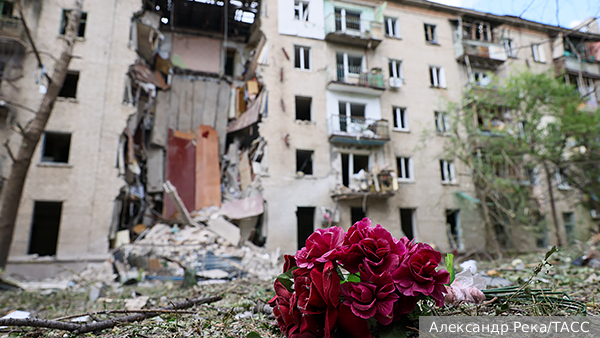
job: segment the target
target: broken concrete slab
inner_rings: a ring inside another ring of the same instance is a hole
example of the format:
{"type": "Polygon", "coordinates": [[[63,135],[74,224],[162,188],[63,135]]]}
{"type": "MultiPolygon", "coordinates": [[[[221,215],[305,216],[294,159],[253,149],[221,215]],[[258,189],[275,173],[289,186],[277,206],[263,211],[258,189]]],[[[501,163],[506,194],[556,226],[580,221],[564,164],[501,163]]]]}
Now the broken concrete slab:
{"type": "Polygon", "coordinates": [[[126,300],[125,305],[126,309],[131,311],[132,310],[141,310],[147,303],[150,297],[146,296],[140,296],[135,298],[129,299],[126,300]]]}
{"type": "Polygon", "coordinates": [[[229,277],[230,273],[221,269],[212,269],[210,270],[203,270],[196,273],[196,276],[208,279],[224,279],[229,277]]]}
{"type": "Polygon", "coordinates": [[[262,195],[257,195],[246,198],[237,200],[225,203],[220,210],[220,214],[228,218],[228,219],[237,220],[248,218],[260,215],[264,213],[264,201],[262,195]]]}
{"type": "Polygon", "coordinates": [[[222,217],[218,216],[219,217],[209,219],[207,223],[207,228],[211,231],[223,238],[236,247],[240,242],[241,236],[239,228],[222,217]]]}

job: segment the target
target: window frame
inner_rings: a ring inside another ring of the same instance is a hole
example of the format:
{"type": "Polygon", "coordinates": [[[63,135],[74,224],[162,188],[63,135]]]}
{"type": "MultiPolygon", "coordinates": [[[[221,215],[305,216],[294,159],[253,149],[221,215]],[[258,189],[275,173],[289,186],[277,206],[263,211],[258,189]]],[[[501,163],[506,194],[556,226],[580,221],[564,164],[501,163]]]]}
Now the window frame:
{"type": "Polygon", "coordinates": [[[456,171],[455,167],[454,162],[453,160],[440,160],[441,175],[442,179],[442,181],[441,179],[442,184],[456,184],[456,171]]]}
{"type": "Polygon", "coordinates": [[[334,22],[336,25],[335,27],[337,32],[345,33],[347,30],[354,31],[362,32],[363,30],[362,19],[362,11],[347,10],[344,8],[338,7],[334,7],[334,19],[336,15],[338,10],[340,11],[340,27],[339,31],[337,28],[337,24],[338,23],[334,22]],[[348,28],[347,21],[347,12],[349,12],[353,14],[358,14],[358,24],[359,28],[357,29],[352,28],[348,28]]]}
{"type": "Polygon", "coordinates": [[[424,23],[425,37],[425,41],[430,44],[435,45],[439,45],[439,43],[437,39],[436,29],[436,25],[432,24],[424,23]]]}
{"type": "Polygon", "coordinates": [[[397,167],[399,163],[401,165],[397,169],[397,178],[398,182],[414,182],[415,180],[413,160],[412,157],[398,156],[396,158],[397,167]],[[406,168],[407,162],[408,164],[408,168],[406,168]]]}
{"type": "Polygon", "coordinates": [[[446,112],[434,111],[434,116],[436,128],[436,133],[444,135],[448,133],[450,129],[450,127],[448,119],[448,115],[446,112]]]}
{"type": "Polygon", "coordinates": [[[512,58],[517,58],[517,51],[515,45],[514,40],[510,38],[507,38],[503,40],[503,42],[504,46],[507,57],[512,58]]]}
{"type": "Polygon", "coordinates": [[[309,11],[310,13],[309,7],[310,1],[296,0],[294,2],[294,20],[295,20],[303,22],[309,22],[309,11]],[[298,12],[298,16],[296,16],[296,12],[298,12]]]}
{"type": "Polygon", "coordinates": [[[386,37],[394,38],[398,38],[397,39],[401,38],[399,26],[399,19],[395,17],[391,17],[385,16],[384,19],[384,23],[385,27],[384,28],[386,37]]]}
{"type": "Polygon", "coordinates": [[[310,71],[312,70],[311,65],[312,67],[312,53],[311,48],[306,46],[294,45],[294,68],[297,69],[305,71],[310,71]],[[296,55],[299,55],[300,59],[298,63],[299,67],[296,66],[296,55]],[[306,67],[306,61],[305,59],[308,52],[308,67],[306,67]],[[298,51],[300,52],[296,53],[296,49],[300,50],[298,51]]]}
{"type": "Polygon", "coordinates": [[[542,63],[546,63],[546,59],[544,50],[543,50],[541,42],[537,44],[532,44],[531,46],[533,61],[535,62],[542,63]]]}
{"type": "Polygon", "coordinates": [[[393,120],[393,130],[395,131],[408,132],[409,130],[409,126],[406,114],[406,108],[402,107],[393,106],[392,108],[393,120]],[[397,127],[396,122],[399,122],[397,127]]]}
{"type": "MultiPolygon", "coordinates": [[[[79,25],[77,28],[77,32],[76,39],[85,39],[85,34],[87,27],[87,12],[81,11],[81,17],[79,25]],[[82,35],[79,35],[82,25],[84,26],[82,35]]],[[[72,9],[63,8],[61,14],[61,20],[59,28],[59,36],[64,36],[66,33],[66,29],[68,25],[68,21],[69,15],[72,9]]]]}
{"type": "Polygon", "coordinates": [[[403,81],[403,69],[402,64],[403,64],[402,60],[393,59],[389,59],[388,62],[388,71],[392,70],[389,75],[390,78],[394,78],[403,81]]]}
{"type": "Polygon", "coordinates": [[[429,66],[430,80],[430,87],[433,88],[447,88],[446,85],[446,81],[444,69],[442,66],[429,66]]]}

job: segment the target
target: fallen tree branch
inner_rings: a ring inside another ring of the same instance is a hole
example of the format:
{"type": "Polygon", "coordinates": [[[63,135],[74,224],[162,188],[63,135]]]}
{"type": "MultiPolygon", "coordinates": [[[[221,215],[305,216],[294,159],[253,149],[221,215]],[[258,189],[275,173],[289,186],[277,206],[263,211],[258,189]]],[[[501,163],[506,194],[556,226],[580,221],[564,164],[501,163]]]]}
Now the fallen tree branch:
{"type": "MultiPolygon", "coordinates": [[[[40,327],[64,330],[73,332],[76,335],[109,328],[113,327],[120,323],[128,323],[137,321],[152,317],[156,315],[157,311],[149,313],[145,312],[92,323],[88,324],[82,324],[35,318],[12,318],[0,319],[0,326],[19,326],[40,327]]],[[[213,296],[209,297],[194,299],[175,303],[171,306],[163,307],[155,310],[176,310],[189,308],[195,305],[212,303],[221,300],[222,296],[213,296]]]]}
{"type": "Polygon", "coordinates": [[[83,313],[79,314],[60,317],[52,319],[56,321],[60,321],[86,316],[90,316],[104,314],[112,314],[135,313],[152,313],[157,314],[168,313],[191,314],[197,313],[194,311],[183,311],[174,309],[170,310],[152,309],[127,310],[127,309],[119,309],[115,310],[109,310],[99,311],[91,313],[83,313]]]}

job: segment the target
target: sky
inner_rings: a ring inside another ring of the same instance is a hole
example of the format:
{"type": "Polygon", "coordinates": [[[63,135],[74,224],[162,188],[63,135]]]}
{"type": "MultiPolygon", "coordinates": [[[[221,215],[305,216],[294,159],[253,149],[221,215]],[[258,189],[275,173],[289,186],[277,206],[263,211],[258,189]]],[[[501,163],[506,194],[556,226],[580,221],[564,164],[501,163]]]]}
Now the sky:
{"type": "Polygon", "coordinates": [[[520,16],[524,19],[567,28],[571,28],[577,25],[589,17],[594,17],[598,18],[600,15],[600,2],[597,0],[428,0],[430,1],[452,6],[461,7],[499,15],[509,15],[520,16]],[[558,19],[557,16],[557,4],[558,6],[558,19]]]}

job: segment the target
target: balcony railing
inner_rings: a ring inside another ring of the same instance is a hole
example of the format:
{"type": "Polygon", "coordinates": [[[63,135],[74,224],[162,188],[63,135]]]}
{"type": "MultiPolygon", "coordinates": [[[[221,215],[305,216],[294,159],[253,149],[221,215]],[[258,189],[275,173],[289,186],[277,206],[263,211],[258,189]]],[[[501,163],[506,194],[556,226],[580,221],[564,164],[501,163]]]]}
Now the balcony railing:
{"type": "Polygon", "coordinates": [[[337,64],[336,69],[337,81],[350,84],[356,84],[360,86],[381,88],[385,90],[385,86],[381,69],[374,69],[369,72],[363,72],[361,66],[348,66],[346,69],[343,64],[337,64]]]}
{"type": "Polygon", "coordinates": [[[325,28],[326,40],[334,42],[341,43],[363,47],[371,46],[373,48],[377,47],[383,39],[384,31],[382,22],[367,20],[361,20],[360,18],[352,16],[347,16],[343,17],[338,14],[330,13],[325,19],[325,28]]]}
{"type": "Polygon", "coordinates": [[[587,76],[596,77],[600,76],[600,62],[596,62],[582,61],[581,64],[575,56],[563,56],[554,60],[555,67],[559,75],[564,72],[574,74],[578,74],[581,69],[581,71],[583,76],[587,76]]]}
{"type": "Polygon", "coordinates": [[[24,32],[21,21],[19,19],[5,18],[0,18],[0,37],[9,37],[24,40],[24,32]]]}
{"type": "Polygon", "coordinates": [[[455,42],[455,53],[457,59],[461,60],[466,56],[490,62],[497,65],[507,60],[507,56],[505,48],[503,44],[484,41],[463,39],[455,42]]]}
{"type": "Polygon", "coordinates": [[[389,124],[387,120],[381,120],[350,116],[334,115],[329,118],[329,129],[330,141],[336,143],[356,144],[367,145],[382,145],[389,141],[389,124]]]}

